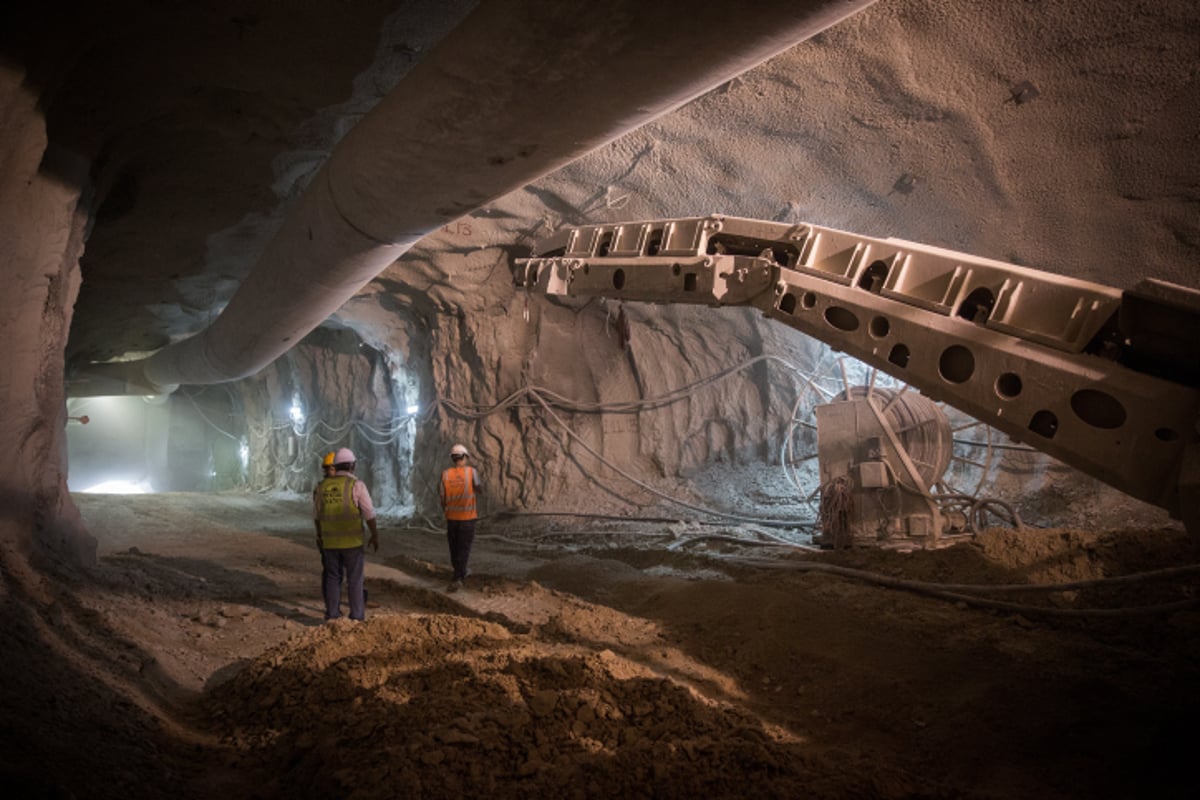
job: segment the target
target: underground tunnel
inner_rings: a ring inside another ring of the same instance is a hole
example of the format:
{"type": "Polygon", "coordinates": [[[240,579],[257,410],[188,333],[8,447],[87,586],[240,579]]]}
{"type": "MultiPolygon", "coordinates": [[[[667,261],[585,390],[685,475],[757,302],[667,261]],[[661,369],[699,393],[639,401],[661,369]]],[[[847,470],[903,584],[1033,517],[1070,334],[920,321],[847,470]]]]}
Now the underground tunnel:
{"type": "Polygon", "coordinates": [[[1191,722],[1200,707],[1197,637],[1200,369],[1197,63],[1200,15],[1194,3],[817,0],[760,4],[381,0],[283,5],[255,0],[186,4],[50,2],[0,11],[0,313],[6,343],[0,440],[9,456],[0,515],[5,783],[26,797],[657,797],[1099,798],[1195,796],[1191,722]],[[380,547],[364,550],[363,621],[345,585],[330,620],[315,520],[326,454],[341,456],[370,495],[380,547]],[[479,476],[477,536],[462,580],[446,544],[445,475],[459,446],[479,476]]]}

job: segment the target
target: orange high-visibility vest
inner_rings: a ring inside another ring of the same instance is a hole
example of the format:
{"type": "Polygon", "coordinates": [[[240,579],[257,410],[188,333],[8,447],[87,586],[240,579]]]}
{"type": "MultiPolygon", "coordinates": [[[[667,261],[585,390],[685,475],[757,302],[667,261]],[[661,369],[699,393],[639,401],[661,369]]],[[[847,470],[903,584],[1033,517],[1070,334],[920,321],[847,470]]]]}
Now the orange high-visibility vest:
{"type": "Polygon", "coordinates": [[[362,523],[362,514],[353,499],[353,489],[356,479],[348,475],[340,475],[323,479],[317,488],[321,504],[318,518],[321,524],[321,530],[323,547],[327,549],[345,549],[363,546],[362,523]]]}
{"type": "Polygon", "coordinates": [[[447,468],[442,475],[442,494],[445,517],[449,520],[469,520],[477,518],[474,471],[471,466],[447,468]]]}

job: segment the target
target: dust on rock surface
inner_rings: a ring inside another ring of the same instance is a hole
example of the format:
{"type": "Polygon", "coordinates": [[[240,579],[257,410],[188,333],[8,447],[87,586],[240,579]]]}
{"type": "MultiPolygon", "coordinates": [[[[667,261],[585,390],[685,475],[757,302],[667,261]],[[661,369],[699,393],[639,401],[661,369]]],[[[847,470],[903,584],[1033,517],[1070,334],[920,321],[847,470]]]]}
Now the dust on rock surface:
{"type": "Polygon", "coordinates": [[[1189,732],[1200,703],[1200,614],[1193,608],[1146,615],[1070,616],[1071,609],[1174,603],[1195,598],[1195,575],[1122,586],[1005,598],[1029,606],[1025,613],[1001,612],[789,566],[818,563],[922,582],[1008,584],[1078,581],[1197,563],[1197,550],[1180,530],[991,532],[944,550],[904,553],[869,549],[818,553],[747,547],[654,525],[596,526],[520,517],[482,523],[466,592],[444,594],[448,570],[442,536],[384,520],[381,552],[368,558],[369,619],[322,624],[318,564],[303,499],[244,494],[77,498],[102,548],[99,568],[49,584],[6,568],[5,704],[14,725],[5,770],[32,797],[438,797],[473,793],[491,796],[1060,798],[1194,795],[1189,732]]]}

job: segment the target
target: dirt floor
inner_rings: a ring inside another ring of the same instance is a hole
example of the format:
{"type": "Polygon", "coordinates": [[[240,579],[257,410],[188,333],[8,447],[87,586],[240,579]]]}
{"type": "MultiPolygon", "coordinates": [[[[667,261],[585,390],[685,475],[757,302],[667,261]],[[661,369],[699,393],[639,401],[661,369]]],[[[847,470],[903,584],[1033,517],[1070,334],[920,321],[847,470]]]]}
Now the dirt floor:
{"type": "Polygon", "coordinates": [[[1200,699],[1200,567],[1200,553],[1181,531],[994,531],[945,549],[907,553],[873,550],[818,552],[732,542],[753,532],[694,526],[531,516],[482,523],[466,590],[447,595],[448,560],[442,535],[383,520],[381,552],[368,558],[368,621],[323,623],[318,558],[303,498],[225,495],[75,496],[99,546],[100,566],[44,577],[10,549],[3,551],[3,775],[9,796],[69,798],[545,797],[1067,798],[1196,797],[1200,780],[1192,770],[1200,699]],[[937,590],[931,584],[1040,585],[1085,581],[1165,569],[1176,571],[1137,581],[1085,584],[1066,591],[981,592],[970,586],[937,590]]]}

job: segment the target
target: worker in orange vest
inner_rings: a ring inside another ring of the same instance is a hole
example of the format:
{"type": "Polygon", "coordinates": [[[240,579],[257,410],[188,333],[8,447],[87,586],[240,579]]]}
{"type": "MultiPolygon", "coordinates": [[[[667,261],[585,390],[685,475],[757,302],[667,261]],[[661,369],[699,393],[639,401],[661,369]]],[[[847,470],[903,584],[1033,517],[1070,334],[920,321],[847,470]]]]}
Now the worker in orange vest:
{"type": "Polygon", "coordinates": [[[466,463],[469,457],[467,449],[460,443],[451,448],[450,455],[453,466],[443,471],[439,489],[442,506],[447,522],[447,536],[453,573],[452,581],[446,588],[446,592],[458,592],[469,573],[468,565],[478,517],[477,506],[477,496],[481,486],[477,471],[466,463]]]}

